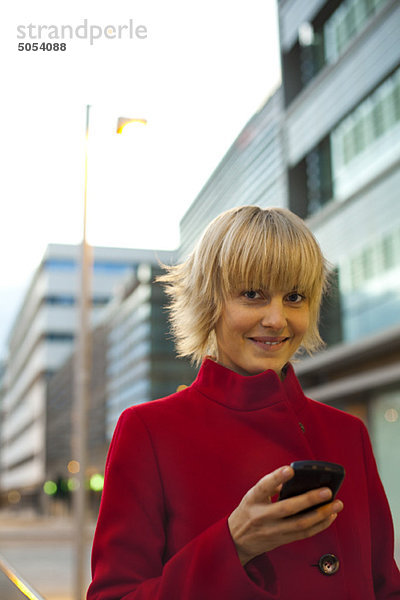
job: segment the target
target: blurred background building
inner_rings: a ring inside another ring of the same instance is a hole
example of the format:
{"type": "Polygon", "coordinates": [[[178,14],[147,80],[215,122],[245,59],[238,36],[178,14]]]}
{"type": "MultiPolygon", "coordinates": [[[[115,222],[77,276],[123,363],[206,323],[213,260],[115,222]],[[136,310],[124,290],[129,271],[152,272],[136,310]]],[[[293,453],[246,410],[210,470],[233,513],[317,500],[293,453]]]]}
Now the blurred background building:
{"type": "MultiPolygon", "coordinates": [[[[189,385],[197,374],[187,361],[176,359],[173,342],[168,333],[167,314],[165,310],[167,299],[162,286],[154,280],[161,272],[161,268],[147,261],[138,264],[119,284],[110,303],[96,317],[90,340],[91,358],[87,447],[88,453],[87,477],[90,491],[90,504],[93,516],[98,512],[106,454],[118,418],[124,409],[130,406],[165,396],[176,391],[178,385],[189,385]]],[[[74,459],[74,414],[73,409],[75,352],[47,382],[46,462],[45,467],[46,490],[52,498],[45,499],[47,512],[64,515],[71,508],[71,492],[74,488],[77,465],[74,459]]]]}
{"type": "Polygon", "coordinates": [[[180,224],[180,237],[179,258],[185,258],[208,223],[221,212],[235,206],[250,204],[281,206],[287,206],[287,180],[285,166],[283,136],[283,96],[282,89],[278,89],[249,121],[243,129],[185,214],[180,224]]]}
{"type": "Polygon", "coordinates": [[[106,309],[102,318],[107,325],[108,336],[107,341],[107,395],[105,415],[106,419],[106,439],[110,441],[118,418],[123,410],[129,406],[163,397],[175,392],[179,385],[190,385],[196,377],[196,371],[188,361],[176,358],[173,340],[169,332],[168,319],[166,307],[168,301],[162,285],[154,280],[163,272],[159,266],[144,263],[139,266],[136,274],[126,281],[120,293],[106,309]]]}
{"type": "Polygon", "coordinates": [[[400,536],[400,481],[397,475],[400,469],[400,207],[398,192],[400,181],[400,4],[390,0],[368,0],[322,1],[282,0],[279,4],[280,38],[282,62],[282,84],[285,101],[285,154],[288,177],[288,207],[306,219],[336,271],[338,284],[336,296],[325,304],[322,325],[331,343],[327,350],[314,358],[304,360],[297,370],[305,388],[315,399],[330,403],[361,416],[369,427],[381,475],[392,507],[398,540],[400,536]]]}
{"type": "MultiPolygon", "coordinates": [[[[46,440],[48,435],[46,398],[48,381],[69,357],[74,346],[74,340],[77,323],[77,302],[79,279],[79,246],[53,244],[49,245],[28,289],[9,336],[9,353],[3,381],[0,456],[0,495],[6,503],[11,499],[19,504],[39,507],[42,496],[42,488],[46,473],[46,440]]],[[[93,319],[109,301],[121,279],[129,273],[135,273],[139,264],[144,261],[157,264],[159,260],[170,264],[173,260],[173,253],[163,251],[108,248],[93,248],[92,291],[92,311],[93,319]]]]}
{"type": "MultiPolygon", "coordinates": [[[[71,493],[75,489],[78,466],[74,452],[75,442],[74,417],[75,373],[76,355],[73,351],[68,360],[48,379],[46,391],[46,436],[45,487],[46,495],[41,494],[44,512],[63,516],[71,510],[71,493]]],[[[98,500],[96,492],[101,491],[105,458],[109,445],[106,437],[105,422],[107,376],[106,356],[107,352],[107,327],[99,324],[92,331],[90,337],[90,372],[87,447],[87,475],[90,490],[92,507],[94,511],[98,508],[98,500]]]]}

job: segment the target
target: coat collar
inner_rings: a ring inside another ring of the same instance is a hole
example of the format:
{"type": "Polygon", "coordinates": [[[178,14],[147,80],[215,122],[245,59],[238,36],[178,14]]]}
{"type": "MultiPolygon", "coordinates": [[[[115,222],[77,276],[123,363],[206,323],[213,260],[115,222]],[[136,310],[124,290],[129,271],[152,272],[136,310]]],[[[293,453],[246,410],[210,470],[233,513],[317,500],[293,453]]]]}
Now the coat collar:
{"type": "Polygon", "coordinates": [[[291,405],[297,412],[306,406],[307,402],[296,376],[292,365],[288,362],[285,380],[281,381],[273,370],[268,370],[253,376],[243,376],[221,365],[207,357],[203,362],[197,377],[193,385],[200,393],[217,402],[232,409],[249,411],[262,409],[282,401],[289,401],[291,405]]]}

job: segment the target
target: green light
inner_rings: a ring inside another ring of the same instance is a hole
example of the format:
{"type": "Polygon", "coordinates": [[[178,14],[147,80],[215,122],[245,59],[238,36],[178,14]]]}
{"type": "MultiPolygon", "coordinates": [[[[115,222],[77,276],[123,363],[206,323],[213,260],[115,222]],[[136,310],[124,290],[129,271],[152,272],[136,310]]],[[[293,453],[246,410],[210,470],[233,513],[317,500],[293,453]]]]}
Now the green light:
{"type": "Polygon", "coordinates": [[[78,489],[79,487],[79,482],[77,478],[69,478],[67,484],[68,490],[70,491],[74,491],[78,489]]]}
{"type": "Polygon", "coordinates": [[[103,489],[104,481],[104,477],[100,474],[95,474],[91,476],[90,481],[90,489],[94,491],[100,491],[103,489]]]}
{"type": "Polygon", "coordinates": [[[43,488],[45,494],[50,495],[54,495],[57,491],[57,484],[53,481],[49,480],[44,483],[43,488]]]}

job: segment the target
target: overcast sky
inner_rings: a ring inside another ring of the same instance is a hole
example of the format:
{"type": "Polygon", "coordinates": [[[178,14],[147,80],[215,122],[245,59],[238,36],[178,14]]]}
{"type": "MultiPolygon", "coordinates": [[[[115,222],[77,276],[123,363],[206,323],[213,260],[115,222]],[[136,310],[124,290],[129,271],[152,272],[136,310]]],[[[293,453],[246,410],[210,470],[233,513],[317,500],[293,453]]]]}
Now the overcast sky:
{"type": "Polygon", "coordinates": [[[205,0],[198,2],[187,0],[115,0],[111,2],[88,0],[75,3],[50,0],[18,0],[3,7],[1,49],[4,60],[1,106],[2,215],[0,233],[1,255],[0,304],[0,357],[4,352],[4,340],[27,285],[48,243],[79,243],[82,233],[82,214],[86,104],[92,105],[90,117],[88,176],[88,237],[91,244],[154,248],[176,248],[179,242],[179,221],[243,126],[277,86],[280,78],[276,0],[205,0]],[[129,126],[121,137],[114,132],[118,116],[146,118],[147,126],[129,126]],[[44,43],[66,43],[65,50],[46,50],[39,47],[44,43]],[[28,43],[38,43],[38,51],[25,49],[28,43]]]}

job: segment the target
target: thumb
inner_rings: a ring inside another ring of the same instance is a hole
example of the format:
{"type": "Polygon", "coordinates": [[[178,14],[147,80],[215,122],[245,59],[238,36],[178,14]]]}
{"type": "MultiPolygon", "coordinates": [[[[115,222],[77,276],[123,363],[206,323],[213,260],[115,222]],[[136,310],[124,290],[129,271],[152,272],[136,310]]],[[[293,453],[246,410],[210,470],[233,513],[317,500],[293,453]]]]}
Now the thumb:
{"type": "Polygon", "coordinates": [[[279,492],[282,484],[292,478],[294,474],[294,470],[289,466],[283,466],[266,475],[257,482],[254,487],[250,489],[248,493],[252,502],[257,503],[266,501],[279,492]]]}

